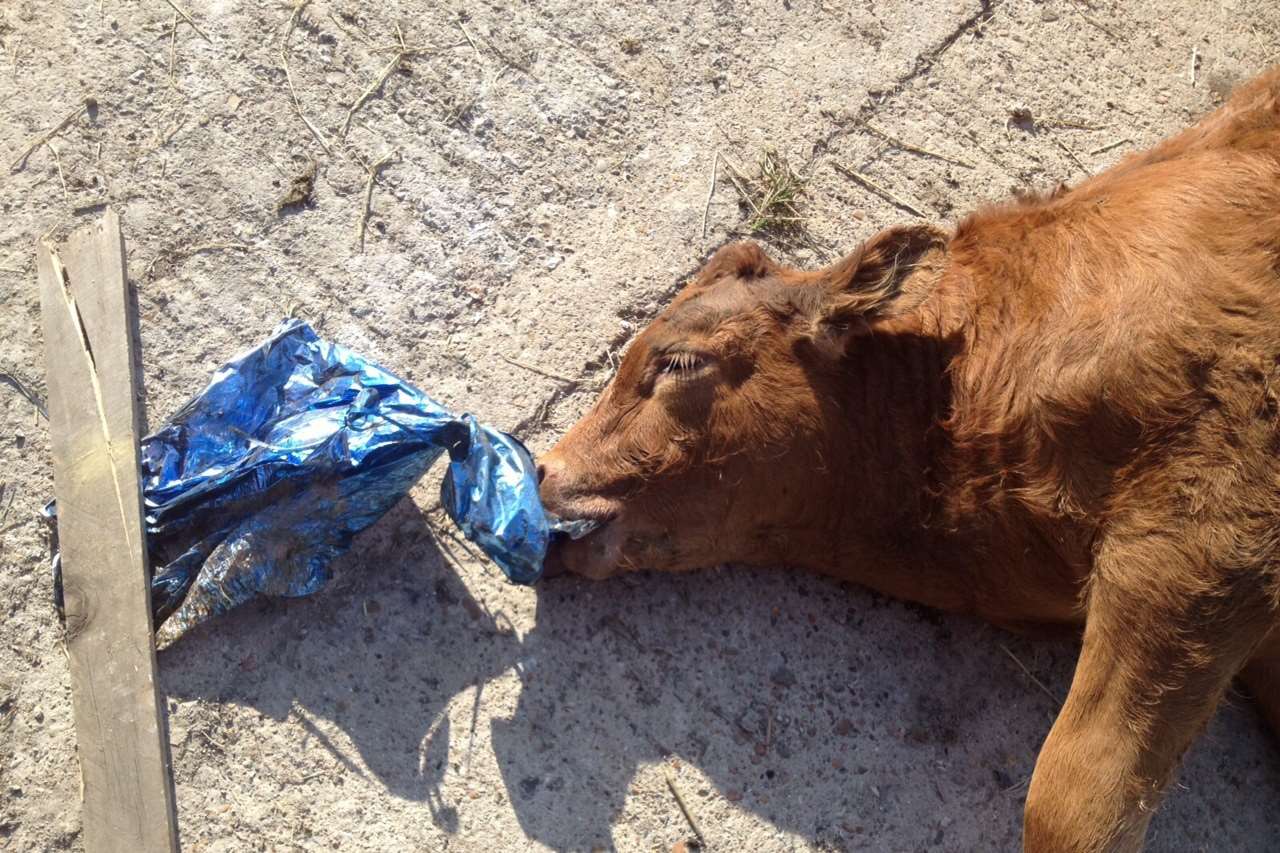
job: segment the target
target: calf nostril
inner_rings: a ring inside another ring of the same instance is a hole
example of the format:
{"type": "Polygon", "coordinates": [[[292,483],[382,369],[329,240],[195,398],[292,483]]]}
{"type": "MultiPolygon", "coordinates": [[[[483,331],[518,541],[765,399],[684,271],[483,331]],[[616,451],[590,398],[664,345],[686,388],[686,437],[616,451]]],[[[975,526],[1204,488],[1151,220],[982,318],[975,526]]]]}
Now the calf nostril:
{"type": "Polygon", "coordinates": [[[537,479],[538,485],[541,485],[545,479],[546,475],[546,467],[542,464],[538,464],[536,467],[537,479]]]}

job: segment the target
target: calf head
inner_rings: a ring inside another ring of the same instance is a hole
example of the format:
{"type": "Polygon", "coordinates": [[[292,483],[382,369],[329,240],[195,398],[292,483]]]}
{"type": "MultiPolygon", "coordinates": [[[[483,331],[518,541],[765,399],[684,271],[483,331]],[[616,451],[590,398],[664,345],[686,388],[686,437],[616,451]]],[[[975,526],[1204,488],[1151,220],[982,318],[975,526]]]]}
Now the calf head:
{"type": "Polygon", "coordinates": [[[629,348],[616,375],[593,407],[539,463],[540,491],[547,509],[564,518],[597,520],[599,528],[578,540],[557,539],[548,557],[548,573],[567,571],[598,578],[633,569],[683,570],[732,562],[792,562],[805,533],[832,529],[857,501],[859,484],[844,481],[842,464],[855,433],[880,416],[863,410],[868,389],[850,387],[851,365],[871,341],[919,311],[945,270],[946,235],[926,227],[902,227],[882,232],[846,258],[818,272],[803,272],[776,265],[753,243],[725,246],[629,348]]]}

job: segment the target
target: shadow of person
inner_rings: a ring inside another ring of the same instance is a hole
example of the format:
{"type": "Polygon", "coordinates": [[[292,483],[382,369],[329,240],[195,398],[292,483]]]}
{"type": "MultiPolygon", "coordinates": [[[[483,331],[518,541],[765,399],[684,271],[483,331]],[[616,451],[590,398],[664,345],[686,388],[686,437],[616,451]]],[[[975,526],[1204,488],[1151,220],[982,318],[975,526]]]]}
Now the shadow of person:
{"type": "MultiPolygon", "coordinates": [[[[536,628],[525,637],[525,659],[541,662],[526,671],[518,708],[511,718],[492,720],[492,742],[518,823],[529,838],[555,849],[650,849],[688,834],[662,776],[674,772],[713,849],[785,849],[800,840],[825,849],[961,850],[1019,848],[1024,797],[1036,754],[1069,684],[1078,647],[1072,642],[1030,642],[966,618],[944,616],[823,579],[777,572],[732,569],[681,576],[650,574],[598,583],[559,577],[540,586],[536,628]],[[658,826],[622,813],[634,792],[667,804],[670,820],[658,826]],[[743,822],[729,802],[764,819],[743,822]]],[[[1280,761],[1250,708],[1228,707],[1187,761],[1181,781],[1154,823],[1151,850],[1184,850],[1196,827],[1212,827],[1223,849],[1270,849],[1269,844],[1214,817],[1225,762],[1250,793],[1228,809],[1273,840],[1280,824],[1265,805],[1280,798],[1280,761]]]]}
{"type": "Polygon", "coordinates": [[[160,653],[162,685],[171,697],[248,706],[275,720],[293,719],[304,729],[306,740],[322,744],[345,773],[372,775],[394,796],[426,804],[436,825],[448,833],[457,831],[458,813],[440,792],[448,763],[470,747],[467,737],[455,744],[446,707],[458,695],[474,689],[477,703],[484,684],[513,665],[521,651],[516,635],[478,604],[439,551],[423,514],[407,499],[357,539],[349,553],[335,563],[335,579],[328,591],[307,600],[259,600],[192,630],[160,653]],[[351,745],[333,744],[325,731],[338,728],[351,745]],[[455,648],[461,635],[468,654],[442,653],[442,649],[455,648]],[[352,746],[359,755],[358,764],[349,758],[352,746]]]}

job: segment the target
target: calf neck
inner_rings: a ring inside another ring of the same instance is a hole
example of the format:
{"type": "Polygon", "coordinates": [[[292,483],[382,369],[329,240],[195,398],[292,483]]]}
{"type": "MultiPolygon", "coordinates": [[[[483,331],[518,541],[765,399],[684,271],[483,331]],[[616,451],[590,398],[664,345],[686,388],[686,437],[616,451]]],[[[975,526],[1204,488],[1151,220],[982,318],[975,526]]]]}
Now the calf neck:
{"type": "Polygon", "coordinates": [[[596,406],[541,461],[542,497],[552,512],[599,523],[598,531],[553,549],[552,564],[594,578],[642,568],[677,571],[725,563],[780,565],[821,572],[940,608],[971,613],[1010,627],[1075,626],[1084,636],[1070,695],[1040,754],[1027,801],[1025,846],[1030,852],[1135,850],[1180,758],[1236,676],[1243,678],[1274,728],[1280,729],[1280,241],[1280,69],[1249,83],[1200,124],[1074,188],[980,210],[949,231],[922,225],[890,228],[824,270],[800,271],[777,264],[751,243],[726,246],[635,341],[596,406]]]}

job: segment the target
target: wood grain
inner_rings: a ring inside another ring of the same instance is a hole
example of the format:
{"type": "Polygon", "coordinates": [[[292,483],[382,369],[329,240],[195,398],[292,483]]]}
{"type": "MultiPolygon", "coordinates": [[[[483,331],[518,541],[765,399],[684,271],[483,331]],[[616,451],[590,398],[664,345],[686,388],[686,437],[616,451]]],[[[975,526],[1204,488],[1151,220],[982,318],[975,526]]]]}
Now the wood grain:
{"type": "Polygon", "coordinates": [[[37,250],[49,394],[49,410],[74,714],[83,784],[83,839],[88,853],[178,851],[178,837],[164,706],[157,687],[138,455],[141,420],[137,394],[140,384],[135,362],[136,318],[129,298],[122,238],[118,216],[109,209],[101,220],[73,233],[60,248],[41,243],[37,250]]]}

